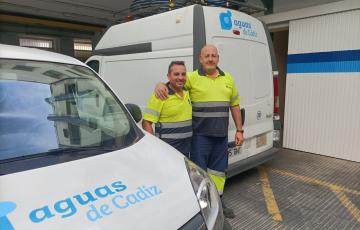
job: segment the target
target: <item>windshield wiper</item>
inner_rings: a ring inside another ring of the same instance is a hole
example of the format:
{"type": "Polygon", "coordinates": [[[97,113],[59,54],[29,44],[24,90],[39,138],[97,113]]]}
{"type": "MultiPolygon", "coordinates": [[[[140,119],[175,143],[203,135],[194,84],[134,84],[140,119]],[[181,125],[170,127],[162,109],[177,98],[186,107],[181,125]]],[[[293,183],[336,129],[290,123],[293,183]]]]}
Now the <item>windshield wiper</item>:
{"type": "Polygon", "coordinates": [[[52,149],[47,152],[47,153],[60,155],[65,154],[69,154],[73,155],[75,154],[79,156],[80,155],[89,155],[87,156],[95,155],[106,152],[111,152],[117,150],[117,148],[108,147],[100,146],[85,146],[81,147],[70,147],[66,148],[52,149]]]}

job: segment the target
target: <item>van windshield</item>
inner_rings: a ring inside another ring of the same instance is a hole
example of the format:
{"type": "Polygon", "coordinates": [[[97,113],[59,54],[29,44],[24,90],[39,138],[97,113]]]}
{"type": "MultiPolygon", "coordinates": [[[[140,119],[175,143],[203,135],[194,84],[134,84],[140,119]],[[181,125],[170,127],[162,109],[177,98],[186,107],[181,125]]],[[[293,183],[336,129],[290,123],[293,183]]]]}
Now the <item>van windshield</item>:
{"type": "Polygon", "coordinates": [[[0,164],[12,162],[20,162],[35,158],[52,158],[51,164],[56,164],[61,155],[66,155],[66,161],[73,160],[120,149],[132,144],[143,136],[123,106],[113,94],[89,68],[75,65],[33,61],[0,59],[0,164]]]}

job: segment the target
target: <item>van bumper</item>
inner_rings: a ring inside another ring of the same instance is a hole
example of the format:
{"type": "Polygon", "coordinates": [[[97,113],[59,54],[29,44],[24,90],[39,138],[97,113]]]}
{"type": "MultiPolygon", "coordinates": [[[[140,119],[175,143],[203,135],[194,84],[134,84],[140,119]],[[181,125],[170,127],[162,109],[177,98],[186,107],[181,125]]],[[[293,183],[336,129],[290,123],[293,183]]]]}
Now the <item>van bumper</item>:
{"type": "Polygon", "coordinates": [[[248,158],[242,160],[229,165],[227,171],[226,169],[226,174],[227,178],[229,178],[240,173],[257,166],[263,163],[276,157],[279,150],[278,148],[273,148],[257,154],[248,158]]]}

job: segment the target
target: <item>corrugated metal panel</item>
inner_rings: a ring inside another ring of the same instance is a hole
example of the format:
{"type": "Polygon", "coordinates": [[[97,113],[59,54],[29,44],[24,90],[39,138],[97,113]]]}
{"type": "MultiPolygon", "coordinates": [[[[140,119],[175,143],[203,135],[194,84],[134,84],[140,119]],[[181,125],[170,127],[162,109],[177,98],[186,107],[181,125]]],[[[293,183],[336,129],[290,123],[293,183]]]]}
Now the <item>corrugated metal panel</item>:
{"type": "Polygon", "coordinates": [[[360,10],[346,12],[299,20],[290,23],[289,40],[289,56],[287,80],[284,125],[284,147],[309,152],[360,162],[360,29],[360,10]]]}
{"type": "Polygon", "coordinates": [[[345,12],[304,19],[289,22],[289,44],[288,53],[291,54],[306,53],[326,51],[347,50],[359,49],[360,45],[360,10],[358,10],[345,12]]]}

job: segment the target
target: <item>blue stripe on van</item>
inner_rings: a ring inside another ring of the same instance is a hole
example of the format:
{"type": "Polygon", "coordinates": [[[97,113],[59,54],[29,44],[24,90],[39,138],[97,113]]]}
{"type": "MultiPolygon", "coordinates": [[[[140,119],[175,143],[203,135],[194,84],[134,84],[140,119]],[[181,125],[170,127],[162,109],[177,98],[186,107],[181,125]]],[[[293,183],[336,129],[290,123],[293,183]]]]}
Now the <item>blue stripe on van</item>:
{"type": "Polygon", "coordinates": [[[287,70],[288,73],[320,73],[343,72],[360,72],[360,50],[345,50],[347,51],[342,51],[322,52],[316,53],[294,54],[288,55],[288,59],[287,70]]]}

